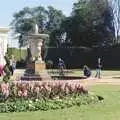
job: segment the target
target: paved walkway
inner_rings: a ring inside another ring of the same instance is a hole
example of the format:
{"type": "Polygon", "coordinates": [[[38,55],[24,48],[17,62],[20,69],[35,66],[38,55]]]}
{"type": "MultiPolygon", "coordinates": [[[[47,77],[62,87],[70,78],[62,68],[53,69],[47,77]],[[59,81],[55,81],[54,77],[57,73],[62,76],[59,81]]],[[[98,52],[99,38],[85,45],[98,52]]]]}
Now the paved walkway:
{"type": "MultiPolygon", "coordinates": [[[[116,85],[120,85],[120,75],[118,76],[104,76],[104,77],[100,79],[92,78],[93,77],[86,79],[81,80],[83,79],[80,79],[80,82],[87,85],[91,85],[102,84],[109,84],[116,85]]],[[[23,75],[25,70],[23,69],[18,69],[15,71],[15,75],[14,78],[18,78],[18,76],[23,75]]]]}
{"type": "Polygon", "coordinates": [[[89,78],[85,80],[81,80],[80,82],[87,85],[91,85],[104,84],[116,85],[120,85],[120,80],[119,76],[115,77],[117,76],[112,76],[110,77],[104,77],[100,79],[93,78],[89,78]]]}

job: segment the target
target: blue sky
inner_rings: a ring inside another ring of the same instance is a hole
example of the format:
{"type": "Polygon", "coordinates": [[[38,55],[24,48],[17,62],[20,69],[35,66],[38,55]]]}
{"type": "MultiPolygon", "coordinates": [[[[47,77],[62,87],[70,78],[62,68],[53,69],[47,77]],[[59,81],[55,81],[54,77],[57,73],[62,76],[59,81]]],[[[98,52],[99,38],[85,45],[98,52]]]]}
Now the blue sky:
{"type": "MultiPolygon", "coordinates": [[[[74,2],[78,0],[1,0],[0,3],[0,27],[8,27],[9,25],[13,19],[13,17],[12,17],[15,12],[17,12],[23,8],[27,6],[29,7],[33,7],[41,5],[42,6],[46,7],[50,5],[54,6],[53,7],[63,11],[64,14],[68,16],[68,14],[69,16],[72,10],[72,7],[74,2]]],[[[11,33],[8,38],[8,43],[10,47],[18,47],[18,43],[17,40],[14,40],[11,35],[11,33]]]]}
{"type": "Polygon", "coordinates": [[[72,7],[73,3],[77,0],[1,0],[0,7],[0,27],[5,27],[3,26],[7,27],[9,25],[13,18],[12,17],[13,13],[14,13],[18,11],[27,6],[29,7],[33,7],[36,6],[41,5],[45,7],[48,7],[46,6],[51,5],[56,8],[62,10],[65,15],[69,15],[72,9],[72,7]]]}

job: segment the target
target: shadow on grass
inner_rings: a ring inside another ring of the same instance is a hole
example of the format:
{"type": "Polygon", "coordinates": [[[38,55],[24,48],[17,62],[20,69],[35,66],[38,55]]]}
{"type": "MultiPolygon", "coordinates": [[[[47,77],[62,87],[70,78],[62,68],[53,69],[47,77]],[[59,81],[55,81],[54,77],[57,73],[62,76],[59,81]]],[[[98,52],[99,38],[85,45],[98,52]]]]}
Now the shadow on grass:
{"type": "Polygon", "coordinates": [[[74,80],[87,79],[86,77],[82,77],[74,76],[52,76],[51,75],[52,79],[57,80],[74,80]]]}

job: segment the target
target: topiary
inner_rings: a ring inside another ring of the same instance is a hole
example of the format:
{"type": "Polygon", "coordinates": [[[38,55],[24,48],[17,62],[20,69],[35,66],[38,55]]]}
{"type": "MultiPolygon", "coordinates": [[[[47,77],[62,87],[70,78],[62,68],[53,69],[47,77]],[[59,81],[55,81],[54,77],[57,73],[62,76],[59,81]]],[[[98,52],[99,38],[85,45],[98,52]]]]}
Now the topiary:
{"type": "Polygon", "coordinates": [[[6,62],[5,67],[4,65],[4,70],[5,74],[3,78],[3,80],[6,84],[10,79],[11,73],[10,69],[11,65],[10,67],[10,61],[7,55],[4,57],[4,58],[6,62]]]}

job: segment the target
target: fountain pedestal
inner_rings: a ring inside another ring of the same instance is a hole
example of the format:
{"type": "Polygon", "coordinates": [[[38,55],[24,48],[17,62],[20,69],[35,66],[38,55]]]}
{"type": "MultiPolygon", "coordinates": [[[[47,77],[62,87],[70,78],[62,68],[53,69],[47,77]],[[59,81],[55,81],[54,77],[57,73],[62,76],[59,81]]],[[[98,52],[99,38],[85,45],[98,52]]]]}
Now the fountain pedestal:
{"type": "Polygon", "coordinates": [[[42,60],[41,53],[41,48],[43,43],[42,43],[45,38],[50,37],[46,34],[40,34],[38,33],[38,29],[36,29],[34,34],[31,34],[27,36],[27,38],[29,42],[29,54],[31,54],[27,56],[29,56],[27,61],[30,61],[27,64],[26,72],[25,72],[24,76],[21,77],[21,80],[51,80],[51,78],[48,74],[46,70],[46,66],[44,61],[42,60]]]}
{"type": "Polygon", "coordinates": [[[47,80],[51,80],[51,78],[49,74],[48,74],[46,70],[46,66],[44,62],[39,61],[35,61],[35,62],[28,64],[27,67],[26,71],[24,75],[24,76],[21,77],[21,80],[28,81],[34,81],[47,80]]]}
{"type": "Polygon", "coordinates": [[[36,74],[39,74],[40,72],[44,72],[46,68],[46,66],[44,62],[38,61],[33,62],[35,63],[31,63],[27,65],[27,68],[31,70],[36,74]]]}

